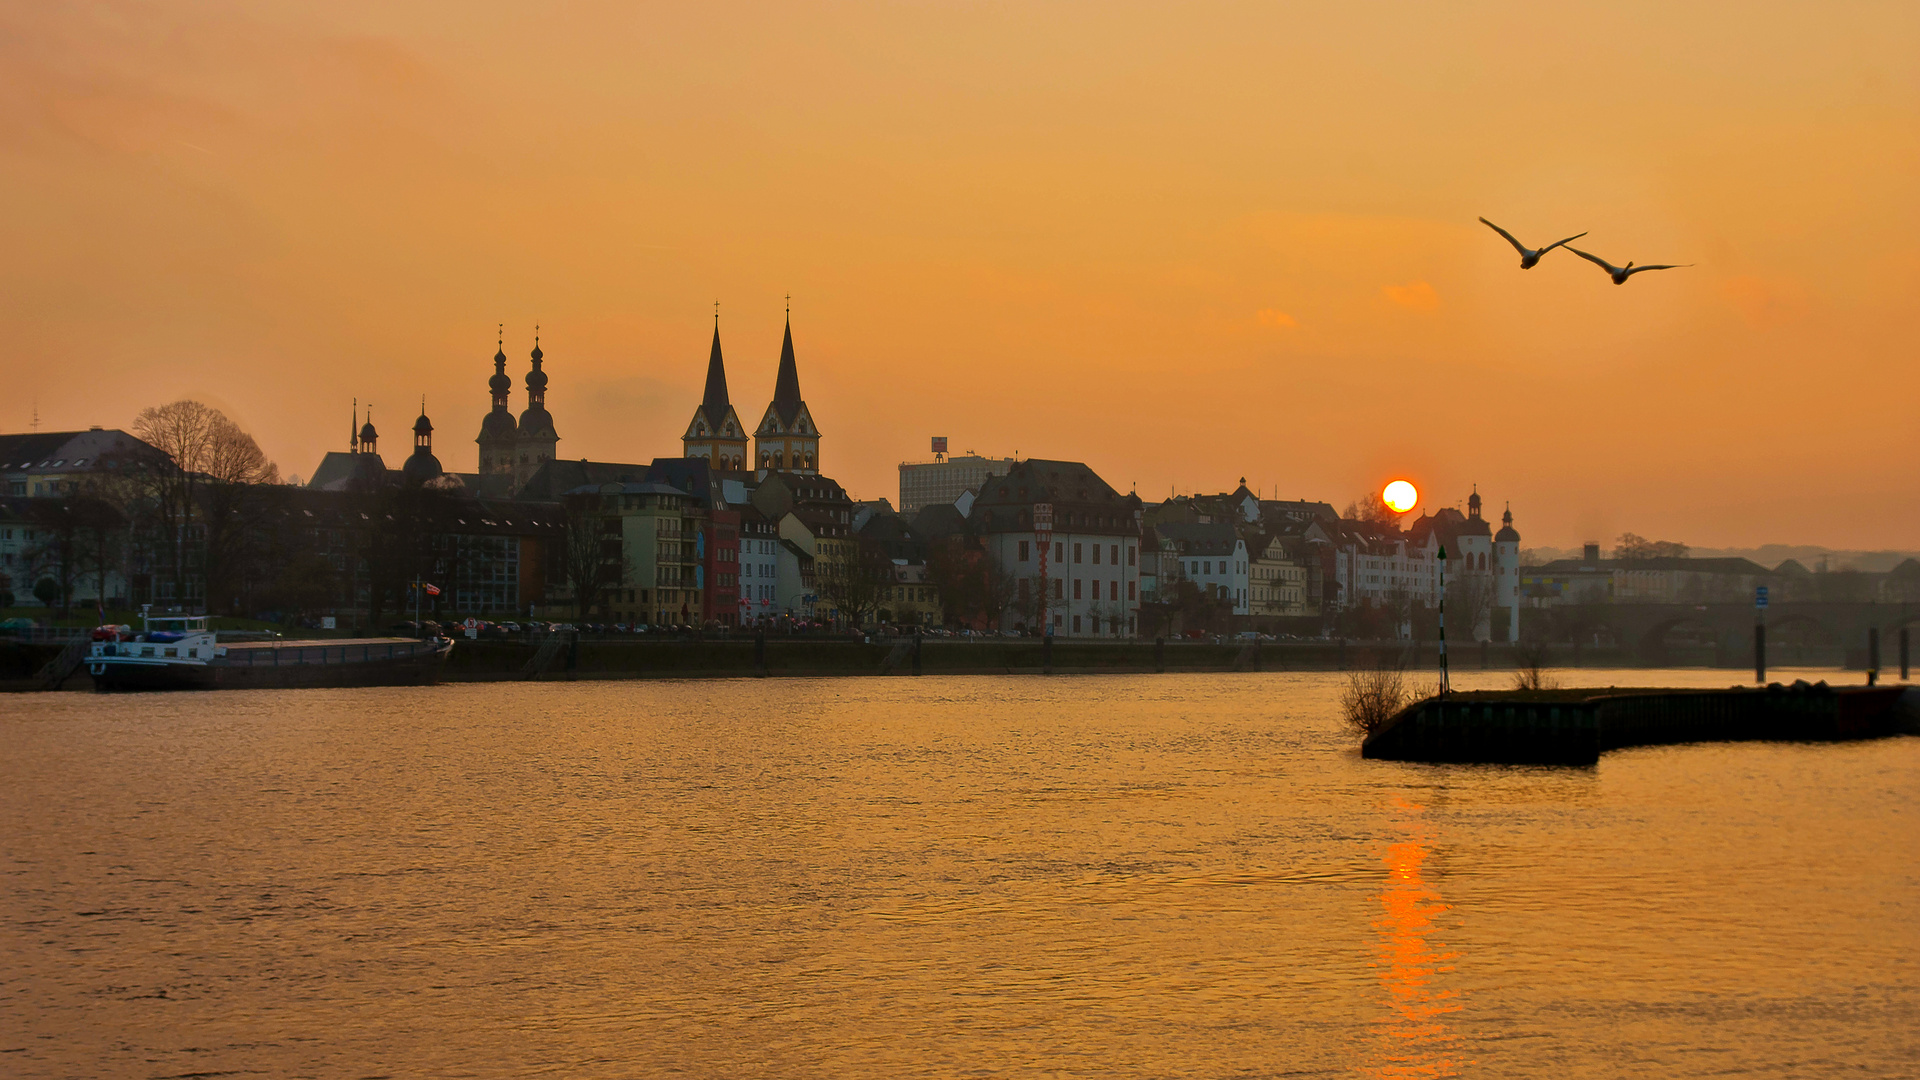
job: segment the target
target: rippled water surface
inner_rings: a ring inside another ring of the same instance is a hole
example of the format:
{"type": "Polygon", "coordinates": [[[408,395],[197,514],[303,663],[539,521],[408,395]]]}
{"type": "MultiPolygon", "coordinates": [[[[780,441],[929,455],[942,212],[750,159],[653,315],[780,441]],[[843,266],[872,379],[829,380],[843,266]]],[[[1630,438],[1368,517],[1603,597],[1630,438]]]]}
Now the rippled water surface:
{"type": "MultiPolygon", "coordinates": [[[[1912,1076],[1920,1066],[1919,738],[1830,745],[1703,745],[1613,752],[1593,770],[1420,766],[1362,761],[1336,719],[1337,674],[624,682],[110,697],[72,694],[0,698],[0,1076],[266,1076],[877,1077],[1000,1075],[1148,1077],[1383,1076],[1912,1076]]],[[[1727,685],[1736,672],[1561,673],[1570,684],[1727,685]]]]}

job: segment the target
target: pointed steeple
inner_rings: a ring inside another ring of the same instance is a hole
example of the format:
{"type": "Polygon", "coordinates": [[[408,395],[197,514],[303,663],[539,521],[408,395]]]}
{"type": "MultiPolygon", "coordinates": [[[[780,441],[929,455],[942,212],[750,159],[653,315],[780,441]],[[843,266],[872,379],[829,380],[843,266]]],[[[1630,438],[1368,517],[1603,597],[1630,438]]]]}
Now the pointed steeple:
{"type": "Polygon", "coordinates": [[[730,406],[721,345],[716,318],[716,324],[714,329],[702,406],[707,411],[710,422],[718,423],[730,406]]]}
{"type": "Polygon", "coordinates": [[[789,316],[786,325],[772,404],[785,422],[791,422],[803,403],[800,391],[789,316]]]}

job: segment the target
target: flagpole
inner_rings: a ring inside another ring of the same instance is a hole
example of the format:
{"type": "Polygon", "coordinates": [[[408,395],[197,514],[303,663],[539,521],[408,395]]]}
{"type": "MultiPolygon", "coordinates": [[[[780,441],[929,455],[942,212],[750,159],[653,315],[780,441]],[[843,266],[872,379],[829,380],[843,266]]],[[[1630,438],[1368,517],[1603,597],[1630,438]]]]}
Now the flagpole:
{"type": "Polygon", "coordinates": [[[1445,547],[1441,545],[1438,551],[1439,585],[1438,621],[1439,694],[1443,696],[1450,691],[1445,629],[1445,569],[1447,557],[1445,547]]]}

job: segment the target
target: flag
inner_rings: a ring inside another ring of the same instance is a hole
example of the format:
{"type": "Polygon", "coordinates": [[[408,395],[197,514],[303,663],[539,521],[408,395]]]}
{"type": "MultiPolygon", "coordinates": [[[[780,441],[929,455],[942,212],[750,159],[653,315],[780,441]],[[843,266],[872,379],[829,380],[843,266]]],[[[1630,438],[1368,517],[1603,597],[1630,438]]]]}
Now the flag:
{"type": "Polygon", "coordinates": [[[441,589],[434,584],[428,583],[423,585],[426,594],[430,596],[437,596],[441,594],[441,589]]]}

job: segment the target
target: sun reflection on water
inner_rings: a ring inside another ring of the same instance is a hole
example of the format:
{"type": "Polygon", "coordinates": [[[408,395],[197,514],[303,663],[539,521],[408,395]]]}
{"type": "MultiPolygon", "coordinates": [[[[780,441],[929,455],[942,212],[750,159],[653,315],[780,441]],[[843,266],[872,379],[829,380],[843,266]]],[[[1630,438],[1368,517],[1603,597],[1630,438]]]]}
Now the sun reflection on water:
{"type": "Polygon", "coordinates": [[[1380,914],[1371,924],[1377,935],[1375,965],[1386,997],[1389,1013],[1371,1029],[1376,1043],[1363,1070],[1369,1076],[1383,1078],[1446,1077],[1460,1075],[1459,1038],[1444,1019],[1461,1008],[1459,992],[1444,986],[1442,977],[1453,972],[1458,954],[1433,937],[1436,921],[1450,909],[1434,886],[1423,878],[1423,867],[1432,853],[1430,829],[1422,806],[1395,795],[1390,801],[1394,830],[1403,838],[1388,845],[1384,860],[1387,871],[1385,886],[1379,896],[1380,914]]]}

